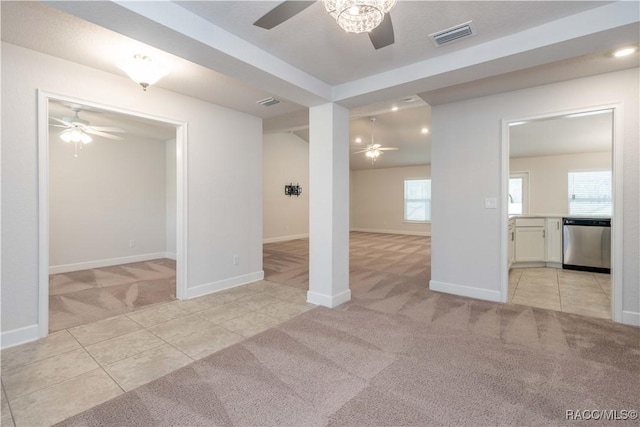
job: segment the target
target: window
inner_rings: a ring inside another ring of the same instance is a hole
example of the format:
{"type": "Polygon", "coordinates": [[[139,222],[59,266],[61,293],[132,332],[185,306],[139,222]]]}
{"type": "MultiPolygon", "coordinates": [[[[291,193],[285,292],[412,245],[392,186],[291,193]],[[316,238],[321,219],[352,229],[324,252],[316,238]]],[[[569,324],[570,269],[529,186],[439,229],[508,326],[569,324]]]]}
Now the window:
{"type": "Polygon", "coordinates": [[[426,222],[430,221],[431,202],[431,179],[412,179],[404,181],[404,220],[414,222],[426,222]]]}
{"type": "Polygon", "coordinates": [[[528,192],[529,188],[528,181],[528,172],[523,172],[521,173],[514,173],[510,175],[508,186],[508,214],[511,215],[528,213],[528,192]]]}
{"type": "Polygon", "coordinates": [[[590,171],[586,172],[568,172],[568,191],[569,215],[588,215],[610,217],[612,213],[612,176],[611,171],[590,171]]]}

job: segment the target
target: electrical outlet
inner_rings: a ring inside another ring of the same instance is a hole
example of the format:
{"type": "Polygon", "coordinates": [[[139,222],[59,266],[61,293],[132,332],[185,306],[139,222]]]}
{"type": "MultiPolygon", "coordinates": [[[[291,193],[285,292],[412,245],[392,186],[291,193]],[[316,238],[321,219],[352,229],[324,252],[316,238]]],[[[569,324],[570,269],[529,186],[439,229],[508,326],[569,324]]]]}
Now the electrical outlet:
{"type": "Polygon", "coordinates": [[[135,247],[136,245],[136,241],[132,239],[132,240],[129,241],[129,247],[135,247]]]}
{"type": "Polygon", "coordinates": [[[233,264],[235,265],[239,265],[239,255],[234,255],[233,258],[233,264]]]}

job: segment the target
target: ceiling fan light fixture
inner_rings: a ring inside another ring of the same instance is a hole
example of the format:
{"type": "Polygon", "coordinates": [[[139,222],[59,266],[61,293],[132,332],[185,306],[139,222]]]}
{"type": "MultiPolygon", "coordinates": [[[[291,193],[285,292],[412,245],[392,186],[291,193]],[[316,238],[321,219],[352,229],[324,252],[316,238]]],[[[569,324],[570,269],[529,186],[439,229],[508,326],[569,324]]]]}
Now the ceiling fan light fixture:
{"type": "Polygon", "coordinates": [[[152,85],[168,74],[168,70],[156,63],[148,56],[141,54],[137,54],[127,60],[117,63],[117,66],[125,72],[131,79],[137,83],[146,91],[148,86],[152,85]]]}
{"type": "Polygon", "coordinates": [[[355,33],[370,32],[379,25],[384,19],[386,13],[396,4],[397,0],[322,0],[326,10],[337,22],[340,27],[347,32],[355,33]]]}
{"type": "Polygon", "coordinates": [[[69,143],[73,142],[74,143],[78,143],[87,144],[93,140],[90,136],[81,129],[74,127],[75,128],[68,129],[64,131],[60,134],[60,138],[65,142],[69,143]]]}

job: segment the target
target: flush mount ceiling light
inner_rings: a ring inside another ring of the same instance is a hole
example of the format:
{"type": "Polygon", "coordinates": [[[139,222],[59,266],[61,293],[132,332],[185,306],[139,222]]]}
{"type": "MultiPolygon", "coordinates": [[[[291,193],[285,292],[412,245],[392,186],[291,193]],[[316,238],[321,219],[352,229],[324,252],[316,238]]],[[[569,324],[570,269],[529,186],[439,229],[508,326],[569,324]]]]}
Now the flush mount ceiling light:
{"type": "Polygon", "coordinates": [[[146,91],[148,86],[152,85],[168,74],[168,70],[156,63],[148,56],[141,54],[136,54],[131,58],[117,63],[117,66],[125,72],[128,76],[142,87],[146,91]]]}
{"type": "Polygon", "coordinates": [[[427,134],[429,131],[427,127],[423,127],[421,130],[422,135],[423,134],[427,134]]]}
{"type": "Polygon", "coordinates": [[[327,11],[337,22],[340,27],[347,32],[355,33],[370,32],[382,23],[386,14],[395,5],[397,0],[322,0],[327,11]]]}
{"type": "Polygon", "coordinates": [[[636,51],[638,49],[635,47],[626,47],[617,50],[613,53],[614,57],[622,57],[630,55],[636,51]]]}

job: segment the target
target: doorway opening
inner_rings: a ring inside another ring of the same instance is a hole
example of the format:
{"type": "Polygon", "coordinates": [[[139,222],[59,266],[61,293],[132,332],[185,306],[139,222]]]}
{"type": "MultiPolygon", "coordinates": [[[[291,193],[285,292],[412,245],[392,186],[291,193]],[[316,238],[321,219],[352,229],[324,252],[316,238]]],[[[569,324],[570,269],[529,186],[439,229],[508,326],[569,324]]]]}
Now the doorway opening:
{"type": "Polygon", "coordinates": [[[610,105],[507,121],[503,122],[503,196],[508,200],[503,211],[503,281],[502,285],[503,301],[518,304],[595,317],[617,320],[621,319],[622,206],[621,195],[615,188],[621,188],[621,144],[618,105],[610,105]],[[597,218],[602,227],[589,229],[589,235],[599,230],[596,240],[575,239],[569,224],[579,218],[597,218]],[[583,265],[574,266],[571,261],[578,252],[595,252],[584,259],[583,265]]]}
{"type": "Polygon", "coordinates": [[[39,333],[42,338],[49,333],[127,313],[157,303],[184,298],[186,285],[186,124],[109,106],[40,91],[38,95],[39,116],[39,333]]]}

